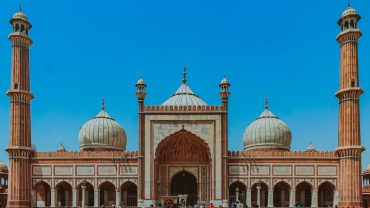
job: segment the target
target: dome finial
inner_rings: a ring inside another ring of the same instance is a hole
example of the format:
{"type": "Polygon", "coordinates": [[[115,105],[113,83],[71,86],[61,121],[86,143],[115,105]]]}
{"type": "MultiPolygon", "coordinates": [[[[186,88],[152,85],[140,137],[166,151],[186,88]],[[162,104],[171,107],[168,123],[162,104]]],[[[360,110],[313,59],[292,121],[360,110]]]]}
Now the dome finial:
{"type": "Polygon", "coordinates": [[[20,10],[18,11],[22,12],[22,3],[20,3],[20,10]]]}
{"type": "Polygon", "coordinates": [[[185,85],[187,81],[186,78],[186,65],[185,63],[183,70],[183,79],[182,81],[185,85]]]}
{"type": "Polygon", "coordinates": [[[269,107],[268,106],[268,97],[266,95],[265,102],[265,108],[267,111],[269,107]]]}
{"type": "Polygon", "coordinates": [[[348,8],[350,8],[350,2],[351,4],[350,0],[348,0],[348,8]]]}
{"type": "Polygon", "coordinates": [[[102,97],[102,110],[105,111],[105,104],[104,97],[102,97]]]}

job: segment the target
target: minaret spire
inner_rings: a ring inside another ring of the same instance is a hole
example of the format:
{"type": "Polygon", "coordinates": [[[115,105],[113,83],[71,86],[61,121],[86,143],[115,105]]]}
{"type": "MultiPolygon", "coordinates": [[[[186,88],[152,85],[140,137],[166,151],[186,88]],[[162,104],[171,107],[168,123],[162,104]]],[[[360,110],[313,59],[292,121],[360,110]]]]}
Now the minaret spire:
{"type": "Polygon", "coordinates": [[[348,8],[352,7],[351,6],[351,0],[348,0],[348,8]]]}
{"type": "Polygon", "coordinates": [[[182,79],[183,84],[186,84],[187,81],[186,76],[186,65],[184,65],[183,72],[183,81],[182,79]]]}
{"type": "Polygon", "coordinates": [[[102,110],[105,111],[105,101],[103,96],[102,99],[102,110]]]}
{"type": "Polygon", "coordinates": [[[18,11],[22,12],[23,11],[22,8],[22,3],[20,3],[20,10],[18,11]]]}
{"type": "Polygon", "coordinates": [[[267,111],[269,107],[268,104],[268,97],[266,95],[265,102],[265,108],[267,111]]]}

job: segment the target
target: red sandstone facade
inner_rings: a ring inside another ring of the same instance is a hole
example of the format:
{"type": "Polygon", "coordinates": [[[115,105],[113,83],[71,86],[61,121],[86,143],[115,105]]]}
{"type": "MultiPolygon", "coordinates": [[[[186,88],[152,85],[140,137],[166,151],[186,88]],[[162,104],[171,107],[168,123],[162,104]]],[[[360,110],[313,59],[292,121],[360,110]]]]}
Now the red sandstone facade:
{"type": "Polygon", "coordinates": [[[185,69],[182,86],[163,105],[145,106],[146,86],[145,81],[141,79],[136,83],[138,103],[138,151],[132,152],[126,151],[124,146],[117,146],[118,139],[125,146],[126,137],[124,130],[106,113],[104,104],[101,112],[89,122],[80,134],[81,151],[68,153],[63,146],[55,152],[36,152],[31,146],[30,102],[34,96],[30,93],[29,48],[32,42],[29,36],[31,25],[22,11],[16,13],[10,21],[14,29],[8,37],[12,43],[12,75],[10,89],[7,94],[11,100],[9,152],[9,187],[7,207],[74,207],[83,206],[98,207],[102,205],[109,206],[148,206],[169,199],[179,200],[183,198],[190,204],[196,203],[206,205],[210,203],[227,207],[237,200],[251,207],[292,207],[298,203],[307,207],[323,207],[336,205],[340,207],[362,207],[361,166],[361,154],[364,149],[361,145],[359,116],[359,98],[363,90],[359,87],[357,43],[361,33],[357,26],[360,17],[356,11],[349,7],[343,14],[338,23],[342,27],[337,39],[340,45],[341,58],[340,65],[340,88],[336,95],[339,100],[339,128],[338,148],[334,151],[318,152],[311,145],[307,151],[299,152],[290,151],[291,134],[289,128],[269,111],[267,101],[265,110],[245,133],[245,150],[240,152],[232,152],[228,150],[228,108],[230,83],[225,77],[219,85],[221,102],[220,106],[209,106],[192,92],[187,83],[185,69]],[[266,129],[259,127],[268,121],[269,126],[277,125],[284,129],[282,133],[274,128],[266,129]],[[119,131],[121,135],[111,134],[105,135],[105,128],[111,128],[119,131]],[[96,149],[91,141],[97,142],[96,149]]]}

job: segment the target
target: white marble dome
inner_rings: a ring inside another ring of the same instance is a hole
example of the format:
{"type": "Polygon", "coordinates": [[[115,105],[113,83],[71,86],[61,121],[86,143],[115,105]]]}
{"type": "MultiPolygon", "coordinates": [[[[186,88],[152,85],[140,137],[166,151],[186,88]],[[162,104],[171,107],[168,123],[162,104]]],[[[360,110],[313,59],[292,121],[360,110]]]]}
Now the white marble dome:
{"type": "Polygon", "coordinates": [[[291,143],[291,132],[288,126],[271,112],[269,111],[267,105],[265,111],[254,121],[247,127],[244,133],[243,140],[244,150],[270,150],[275,149],[279,151],[289,151],[291,143]]]}
{"type": "Polygon", "coordinates": [[[350,7],[349,7],[342,13],[342,17],[349,15],[358,15],[357,11],[354,9],[350,7]]]}
{"type": "Polygon", "coordinates": [[[87,122],[80,128],[79,135],[80,150],[116,150],[125,151],[127,142],[127,139],[125,131],[114,119],[110,117],[103,107],[103,109],[97,115],[87,122]]]}

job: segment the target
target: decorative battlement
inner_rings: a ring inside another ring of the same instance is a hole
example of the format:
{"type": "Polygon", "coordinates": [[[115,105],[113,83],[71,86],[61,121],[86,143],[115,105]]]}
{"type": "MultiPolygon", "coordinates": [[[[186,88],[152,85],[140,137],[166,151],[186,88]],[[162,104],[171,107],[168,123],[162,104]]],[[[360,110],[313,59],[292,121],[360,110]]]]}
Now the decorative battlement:
{"type": "Polygon", "coordinates": [[[223,112],[225,111],[222,106],[216,106],[218,105],[214,106],[145,106],[144,108],[144,112],[223,112]]]}
{"type": "Polygon", "coordinates": [[[75,159],[84,158],[97,158],[108,159],[112,158],[129,159],[134,159],[139,157],[138,152],[136,151],[125,152],[123,151],[81,151],[77,152],[35,152],[34,157],[38,159],[45,158],[45,159],[60,158],[66,159],[69,158],[77,158],[75,159]]]}
{"type": "Polygon", "coordinates": [[[228,153],[228,157],[235,158],[255,158],[262,157],[283,158],[324,158],[322,157],[329,158],[334,158],[338,157],[337,153],[334,151],[319,151],[315,152],[309,151],[296,151],[292,152],[284,151],[286,152],[276,151],[229,151],[228,153]]]}

